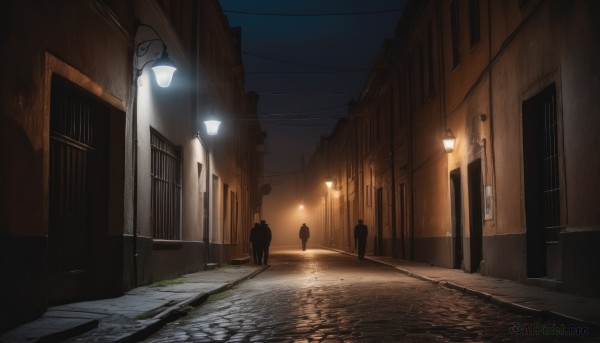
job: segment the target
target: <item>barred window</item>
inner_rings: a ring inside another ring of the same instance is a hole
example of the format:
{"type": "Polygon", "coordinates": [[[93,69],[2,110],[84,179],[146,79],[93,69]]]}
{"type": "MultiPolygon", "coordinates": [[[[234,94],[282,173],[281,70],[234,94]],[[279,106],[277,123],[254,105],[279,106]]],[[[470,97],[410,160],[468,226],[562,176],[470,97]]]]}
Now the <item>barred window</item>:
{"type": "Polygon", "coordinates": [[[154,129],[151,129],[151,201],[152,217],[153,239],[179,240],[181,237],[181,149],[170,142],[154,129]]]}

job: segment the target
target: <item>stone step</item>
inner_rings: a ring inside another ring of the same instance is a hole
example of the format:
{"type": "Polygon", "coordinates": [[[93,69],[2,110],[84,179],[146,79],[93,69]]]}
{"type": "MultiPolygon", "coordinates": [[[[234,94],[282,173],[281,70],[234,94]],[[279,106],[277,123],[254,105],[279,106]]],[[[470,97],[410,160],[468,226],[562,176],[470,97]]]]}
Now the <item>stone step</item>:
{"type": "Polygon", "coordinates": [[[212,270],[216,269],[219,265],[218,263],[206,263],[206,270],[212,270]]]}
{"type": "Polygon", "coordinates": [[[250,257],[248,256],[244,256],[246,257],[240,257],[231,259],[230,265],[238,265],[245,264],[250,262],[250,257]]]}

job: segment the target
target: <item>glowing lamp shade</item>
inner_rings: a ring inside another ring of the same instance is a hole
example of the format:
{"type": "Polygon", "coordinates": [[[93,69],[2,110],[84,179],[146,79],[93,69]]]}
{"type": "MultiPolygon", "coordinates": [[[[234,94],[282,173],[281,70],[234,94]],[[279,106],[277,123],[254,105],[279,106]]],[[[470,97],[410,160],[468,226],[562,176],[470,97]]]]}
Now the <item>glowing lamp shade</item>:
{"type": "Polygon", "coordinates": [[[219,127],[221,123],[220,121],[216,120],[206,120],[208,121],[204,121],[204,123],[206,126],[207,134],[211,136],[216,135],[217,135],[219,127]]]}
{"type": "Polygon", "coordinates": [[[172,60],[168,56],[167,52],[165,50],[159,60],[158,58],[151,68],[154,72],[157,82],[160,87],[169,87],[172,80],[173,75],[176,69],[172,60]]]}
{"type": "Polygon", "coordinates": [[[333,185],[333,182],[331,181],[326,181],[325,183],[328,188],[331,189],[333,185]]]}
{"type": "Polygon", "coordinates": [[[456,138],[452,133],[453,132],[449,129],[447,129],[446,135],[447,136],[443,138],[443,143],[445,151],[449,153],[453,151],[454,149],[456,138]]]}

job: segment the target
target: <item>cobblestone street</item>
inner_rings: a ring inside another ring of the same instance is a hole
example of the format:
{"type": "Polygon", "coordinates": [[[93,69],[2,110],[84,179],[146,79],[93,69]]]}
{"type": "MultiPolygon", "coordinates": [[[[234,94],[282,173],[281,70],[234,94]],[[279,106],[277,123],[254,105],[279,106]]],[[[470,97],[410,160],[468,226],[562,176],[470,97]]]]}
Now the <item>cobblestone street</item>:
{"type": "Polygon", "coordinates": [[[170,324],[145,341],[150,342],[391,342],[524,342],[592,342],[599,338],[581,335],[568,335],[569,330],[577,329],[565,323],[513,313],[480,299],[396,272],[389,267],[368,261],[360,261],[354,257],[326,250],[312,249],[303,252],[299,250],[277,250],[272,252],[270,260],[271,267],[259,275],[230,290],[214,296],[205,304],[190,314],[170,324]]]}

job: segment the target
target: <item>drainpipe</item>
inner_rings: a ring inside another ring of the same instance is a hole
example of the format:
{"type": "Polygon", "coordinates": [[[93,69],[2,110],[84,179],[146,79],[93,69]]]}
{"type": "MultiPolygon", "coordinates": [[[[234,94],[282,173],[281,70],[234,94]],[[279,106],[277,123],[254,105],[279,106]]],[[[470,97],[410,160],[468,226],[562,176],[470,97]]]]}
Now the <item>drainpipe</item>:
{"type": "MultiPolygon", "coordinates": [[[[397,219],[396,216],[396,194],[395,171],[395,159],[394,138],[395,136],[394,111],[393,107],[390,113],[390,142],[391,176],[391,203],[392,211],[391,215],[392,245],[392,257],[398,258],[398,254],[396,224],[397,219]]],[[[393,91],[391,96],[394,96],[393,91]]]]}
{"type": "Polygon", "coordinates": [[[191,92],[192,92],[191,96],[192,102],[191,107],[194,111],[195,115],[193,115],[194,120],[192,124],[198,131],[198,139],[204,150],[206,169],[206,192],[203,211],[205,212],[203,218],[203,242],[205,246],[205,252],[204,269],[207,270],[207,264],[210,260],[209,241],[209,225],[210,207],[209,203],[210,199],[210,159],[208,147],[205,146],[201,140],[198,126],[201,126],[198,120],[198,99],[199,95],[198,82],[200,75],[198,66],[200,56],[198,52],[200,47],[199,36],[200,38],[200,19],[199,21],[200,10],[198,2],[194,0],[193,4],[192,17],[192,48],[191,54],[192,64],[191,62],[192,74],[197,78],[194,82],[191,92]]]}
{"type": "MultiPolygon", "coordinates": [[[[436,9],[436,13],[438,24],[438,33],[439,37],[438,42],[438,46],[440,50],[439,56],[441,56],[440,62],[438,63],[439,67],[440,106],[440,110],[442,125],[442,132],[445,132],[448,127],[446,119],[445,96],[445,79],[444,58],[443,35],[441,13],[441,5],[438,5],[438,8],[436,9]]],[[[454,256],[452,240],[452,232],[450,238],[450,250],[451,260],[454,261],[454,256]]],[[[462,233],[462,218],[461,221],[461,227],[455,230],[461,230],[461,240],[463,236],[462,233]]],[[[451,182],[448,176],[447,177],[448,182],[451,182]]],[[[462,212],[456,215],[462,216],[462,212]]],[[[462,189],[457,191],[462,192],[462,189]]],[[[460,244],[462,245],[462,241],[460,244]]]]}
{"type": "MultiPolygon", "coordinates": [[[[489,116],[490,144],[491,155],[492,183],[492,193],[494,198],[496,193],[495,174],[495,155],[494,140],[493,101],[492,97],[493,93],[492,76],[493,72],[492,63],[492,11],[491,9],[492,3],[491,0],[488,4],[488,38],[489,80],[488,85],[489,107],[489,111],[488,118],[489,116]]],[[[493,215],[492,225],[495,225],[496,221],[496,203],[495,198],[493,201],[494,206],[493,215]]],[[[486,168],[487,171],[487,165],[486,168]]]]}
{"type": "MultiPolygon", "coordinates": [[[[348,162],[346,167],[347,172],[346,179],[346,213],[347,217],[348,243],[348,249],[351,250],[352,245],[353,233],[351,229],[351,225],[350,218],[351,217],[350,212],[351,211],[350,204],[349,181],[349,177],[352,173],[349,167],[348,162]]],[[[352,145],[350,137],[351,135],[350,133],[352,130],[350,121],[348,121],[349,128],[346,130],[347,134],[346,138],[347,142],[346,146],[350,146],[352,145]]],[[[347,151],[346,156],[347,160],[351,159],[351,155],[350,151],[347,151]]]]}
{"type": "Polygon", "coordinates": [[[205,258],[205,264],[209,263],[211,259],[210,244],[210,222],[211,210],[210,205],[211,201],[210,190],[211,186],[210,173],[211,175],[210,166],[210,160],[209,149],[205,146],[205,155],[207,168],[206,169],[206,197],[204,207],[206,211],[206,214],[204,222],[204,232],[203,239],[205,246],[206,257],[205,258]]]}
{"type": "Polygon", "coordinates": [[[134,80],[133,91],[134,97],[132,115],[132,150],[133,172],[133,240],[132,251],[134,287],[138,287],[138,258],[137,247],[138,229],[137,224],[138,220],[137,215],[137,204],[138,196],[137,192],[138,188],[138,170],[137,147],[138,142],[137,133],[137,95],[138,91],[137,82],[137,76],[134,80]]]}

